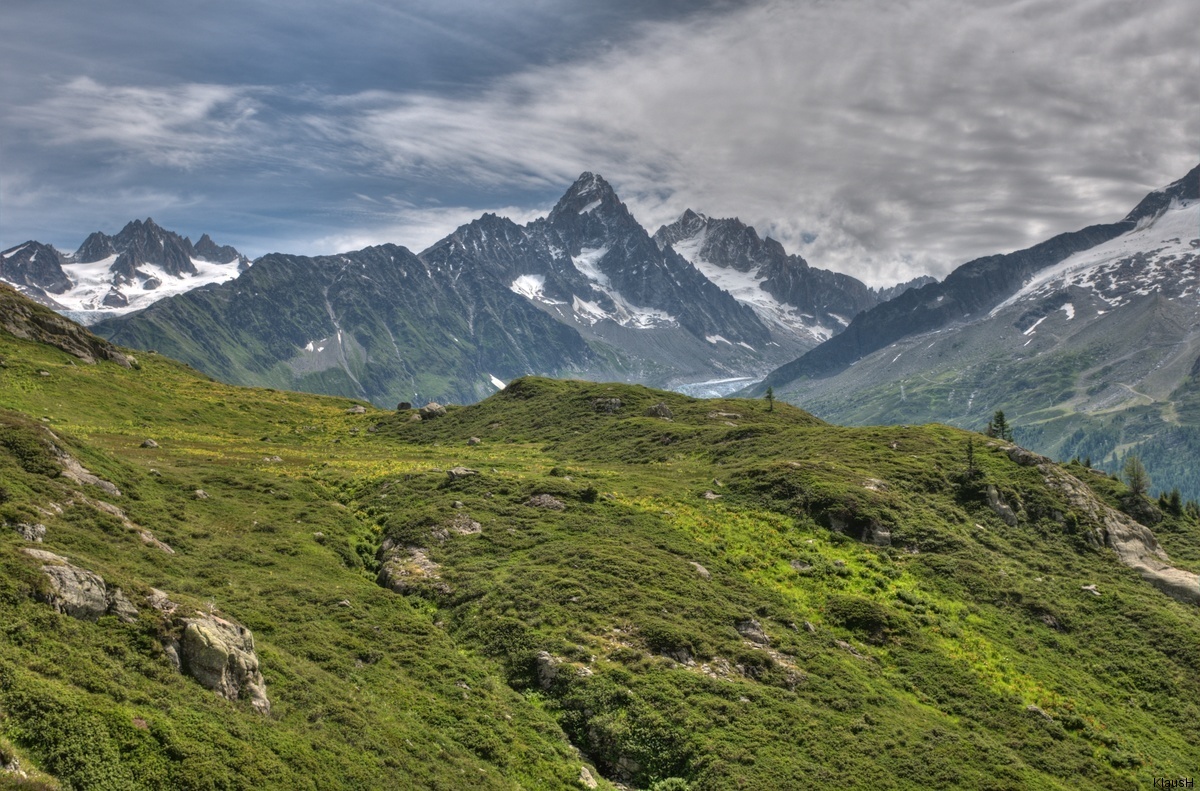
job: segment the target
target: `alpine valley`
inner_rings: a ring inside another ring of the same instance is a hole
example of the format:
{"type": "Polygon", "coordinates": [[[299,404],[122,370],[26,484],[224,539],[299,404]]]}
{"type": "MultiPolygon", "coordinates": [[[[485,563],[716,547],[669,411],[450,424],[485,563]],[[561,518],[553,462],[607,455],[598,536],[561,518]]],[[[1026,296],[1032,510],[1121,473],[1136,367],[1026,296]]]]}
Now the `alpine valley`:
{"type": "MultiPolygon", "coordinates": [[[[1111,476],[947,425],[840,428],[784,402],[701,398],[634,385],[522,377],[473,405],[384,410],[357,399],[225,385],[161,354],[119,347],[3,285],[0,292],[0,787],[30,790],[433,789],[717,791],[799,789],[1138,789],[1192,775],[1200,764],[1200,505],[1159,508],[1111,476]]],[[[621,214],[578,212],[578,201],[530,228],[486,217],[418,259],[397,248],[376,248],[351,259],[290,259],[347,331],[362,293],[391,266],[419,282],[452,283],[447,272],[480,244],[518,251],[563,243],[559,223],[577,228],[577,244],[531,271],[525,257],[501,276],[530,286],[508,303],[479,301],[474,323],[545,316],[544,331],[580,336],[579,359],[595,347],[586,329],[606,321],[632,333],[642,321],[668,333],[714,333],[757,348],[787,341],[786,327],[696,281],[706,300],[689,306],[630,283],[600,255],[601,227],[621,214]],[[575,299],[609,316],[590,326],[575,299]]],[[[213,285],[152,305],[252,304],[248,286],[290,260],[264,257],[230,285],[213,285]]],[[[794,339],[853,304],[802,320],[758,296],[758,309],[788,318],[794,339]]],[[[646,245],[664,280],[687,277],[677,252],[646,245]]],[[[771,279],[771,266],[752,264],[740,277],[771,279]]],[[[1070,291],[1076,322],[1094,304],[1070,291]]],[[[706,262],[705,243],[673,242],[706,262]]]]}
{"type": "Polygon", "coordinates": [[[925,285],[859,313],[844,331],[777,370],[748,392],[760,395],[770,385],[776,394],[832,421],[851,424],[943,422],[981,430],[997,408],[1005,412],[1021,444],[1060,459],[1079,458],[1108,471],[1118,471],[1129,454],[1139,455],[1158,490],[1179,489],[1184,497],[1200,498],[1200,170],[1198,166],[1181,179],[1147,196],[1122,220],[1060,235],[1026,250],[978,259],[962,265],[941,282],[925,285]]]}

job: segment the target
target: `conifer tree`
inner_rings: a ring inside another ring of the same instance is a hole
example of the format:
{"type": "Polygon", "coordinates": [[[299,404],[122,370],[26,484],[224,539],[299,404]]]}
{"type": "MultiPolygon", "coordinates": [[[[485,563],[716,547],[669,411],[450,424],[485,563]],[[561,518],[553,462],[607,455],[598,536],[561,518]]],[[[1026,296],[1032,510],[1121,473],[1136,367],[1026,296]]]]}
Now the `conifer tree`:
{"type": "Polygon", "coordinates": [[[1150,478],[1139,456],[1133,454],[1126,458],[1123,470],[1128,487],[1134,495],[1141,496],[1147,493],[1150,487],[1150,478]]]}
{"type": "Polygon", "coordinates": [[[987,436],[1011,442],[1013,441],[1013,435],[1012,428],[1009,424],[1002,410],[997,410],[987,425],[985,432],[987,436]]]}

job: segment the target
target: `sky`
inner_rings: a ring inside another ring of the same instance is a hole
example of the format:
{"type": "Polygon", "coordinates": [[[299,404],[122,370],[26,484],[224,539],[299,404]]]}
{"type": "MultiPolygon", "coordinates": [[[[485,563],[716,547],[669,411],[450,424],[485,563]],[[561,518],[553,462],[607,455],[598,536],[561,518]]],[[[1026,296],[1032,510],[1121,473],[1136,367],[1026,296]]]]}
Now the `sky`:
{"type": "Polygon", "coordinates": [[[0,31],[0,250],[33,238],[72,252],[94,229],[115,234],[128,220],[148,217],[195,240],[205,232],[253,257],[273,251],[322,255],[390,241],[418,251],[487,210],[524,222],[546,213],[581,171],[601,173],[650,232],[689,208],[716,217],[737,216],[815,265],[885,286],[926,272],[939,277],[971,258],[1019,249],[1058,233],[1119,219],[1149,191],[1177,180],[1200,161],[1200,56],[1194,0],[550,0],[275,1],[5,0],[0,31]]]}

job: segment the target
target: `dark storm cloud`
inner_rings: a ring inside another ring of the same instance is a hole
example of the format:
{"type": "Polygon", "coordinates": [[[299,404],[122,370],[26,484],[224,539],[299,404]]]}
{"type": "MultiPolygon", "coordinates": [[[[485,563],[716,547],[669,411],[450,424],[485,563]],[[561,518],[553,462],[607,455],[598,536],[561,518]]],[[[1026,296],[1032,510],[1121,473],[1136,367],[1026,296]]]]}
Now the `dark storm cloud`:
{"type": "Polygon", "coordinates": [[[7,40],[20,43],[0,53],[5,70],[0,245],[35,237],[70,246],[90,230],[148,214],[193,235],[204,229],[256,253],[272,249],[325,252],[391,240],[419,248],[486,208],[524,219],[544,210],[584,168],[605,173],[650,230],[689,207],[714,215],[738,215],[819,264],[883,283],[1034,243],[1054,233],[1120,217],[1148,190],[1177,178],[1197,162],[1199,67],[1190,0],[1155,0],[1135,6],[1099,0],[889,3],[879,0],[713,4],[527,0],[520,3],[207,4],[180,17],[114,3],[82,4],[75,20],[50,20],[46,2],[6,8],[7,40]]]}

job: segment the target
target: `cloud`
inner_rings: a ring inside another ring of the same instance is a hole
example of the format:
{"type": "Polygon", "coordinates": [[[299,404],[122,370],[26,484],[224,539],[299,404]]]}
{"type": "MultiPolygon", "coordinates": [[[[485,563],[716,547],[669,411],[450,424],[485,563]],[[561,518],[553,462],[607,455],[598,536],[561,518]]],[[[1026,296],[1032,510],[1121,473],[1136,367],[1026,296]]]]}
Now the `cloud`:
{"type": "Polygon", "coordinates": [[[584,168],[603,171],[650,225],[670,219],[687,205],[714,214],[738,214],[823,266],[831,266],[880,283],[926,270],[941,274],[969,258],[1030,245],[1050,234],[1121,216],[1146,191],[1193,165],[1200,122],[1191,111],[1200,99],[1195,77],[1200,57],[1188,35],[1191,10],[1186,2],[1153,2],[1135,7],[1109,2],[997,2],[986,4],[939,0],[918,5],[854,0],[837,4],[769,3],[726,16],[647,26],[640,39],[597,58],[565,68],[531,70],[499,81],[475,98],[411,96],[369,108],[352,120],[355,138],[369,159],[399,178],[458,181],[482,186],[563,184],[584,168]]]}
{"type": "Polygon", "coordinates": [[[191,84],[165,89],[102,85],[89,77],[79,77],[63,85],[53,95],[29,108],[18,121],[19,125],[36,128],[46,135],[45,142],[59,146],[97,146],[123,157],[139,156],[149,163],[187,169],[203,164],[219,153],[230,151],[238,141],[250,139],[263,132],[255,117],[259,106],[252,88],[202,84],[191,84]]]}
{"type": "MultiPolygon", "coordinates": [[[[928,0],[919,4],[859,0],[725,4],[597,28],[618,37],[583,41],[578,32],[623,4],[567,20],[572,33],[554,46],[539,43],[561,3],[529,0],[520,20],[497,14],[473,16],[468,33],[450,35],[441,16],[415,27],[448,46],[484,40],[492,27],[503,45],[465,71],[451,71],[444,53],[429,58],[434,74],[414,78],[419,47],[388,82],[366,62],[390,63],[376,36],[351,54],[357,71],[331,64],[339,79],[323,82],[310,52],[296,58],[293,83],[280,83],[285,61],[253,85],[236,82],[225,68],[202,80],[168,79],[154,85],[72,78],[12,114],[25,138],[7,147],[5,201],[27,217],[36,209],[16,191],[53,182],[61,192],[116,194],[131,187],[174,195],[169,204],[202,217],[206,228],[265,249],[332,253],[331,246],[394,241],[417,249],[491,206],[518,219],[545,211],[581,170],[603,172],[650,231],[690,207],[714,216],[739,216],[819,266],[848,272],[878,285],[928,272],[940,275],[969,258],[1025,247],[1056,233],[1122,217],[1143,194],[1194,167],[1200,130],[1200,67],[1191,0],[1149,0],[1136,6],[1110,0],[928,0]]],[[[345,50],[345,24],[332,22],[321,51],[345,50]]],[[[396,29],[398,16],[379,12],[380,30],[396,29]]],[[[233,41],[271,38],[271,30],[253,29],[233,41]]]]}

